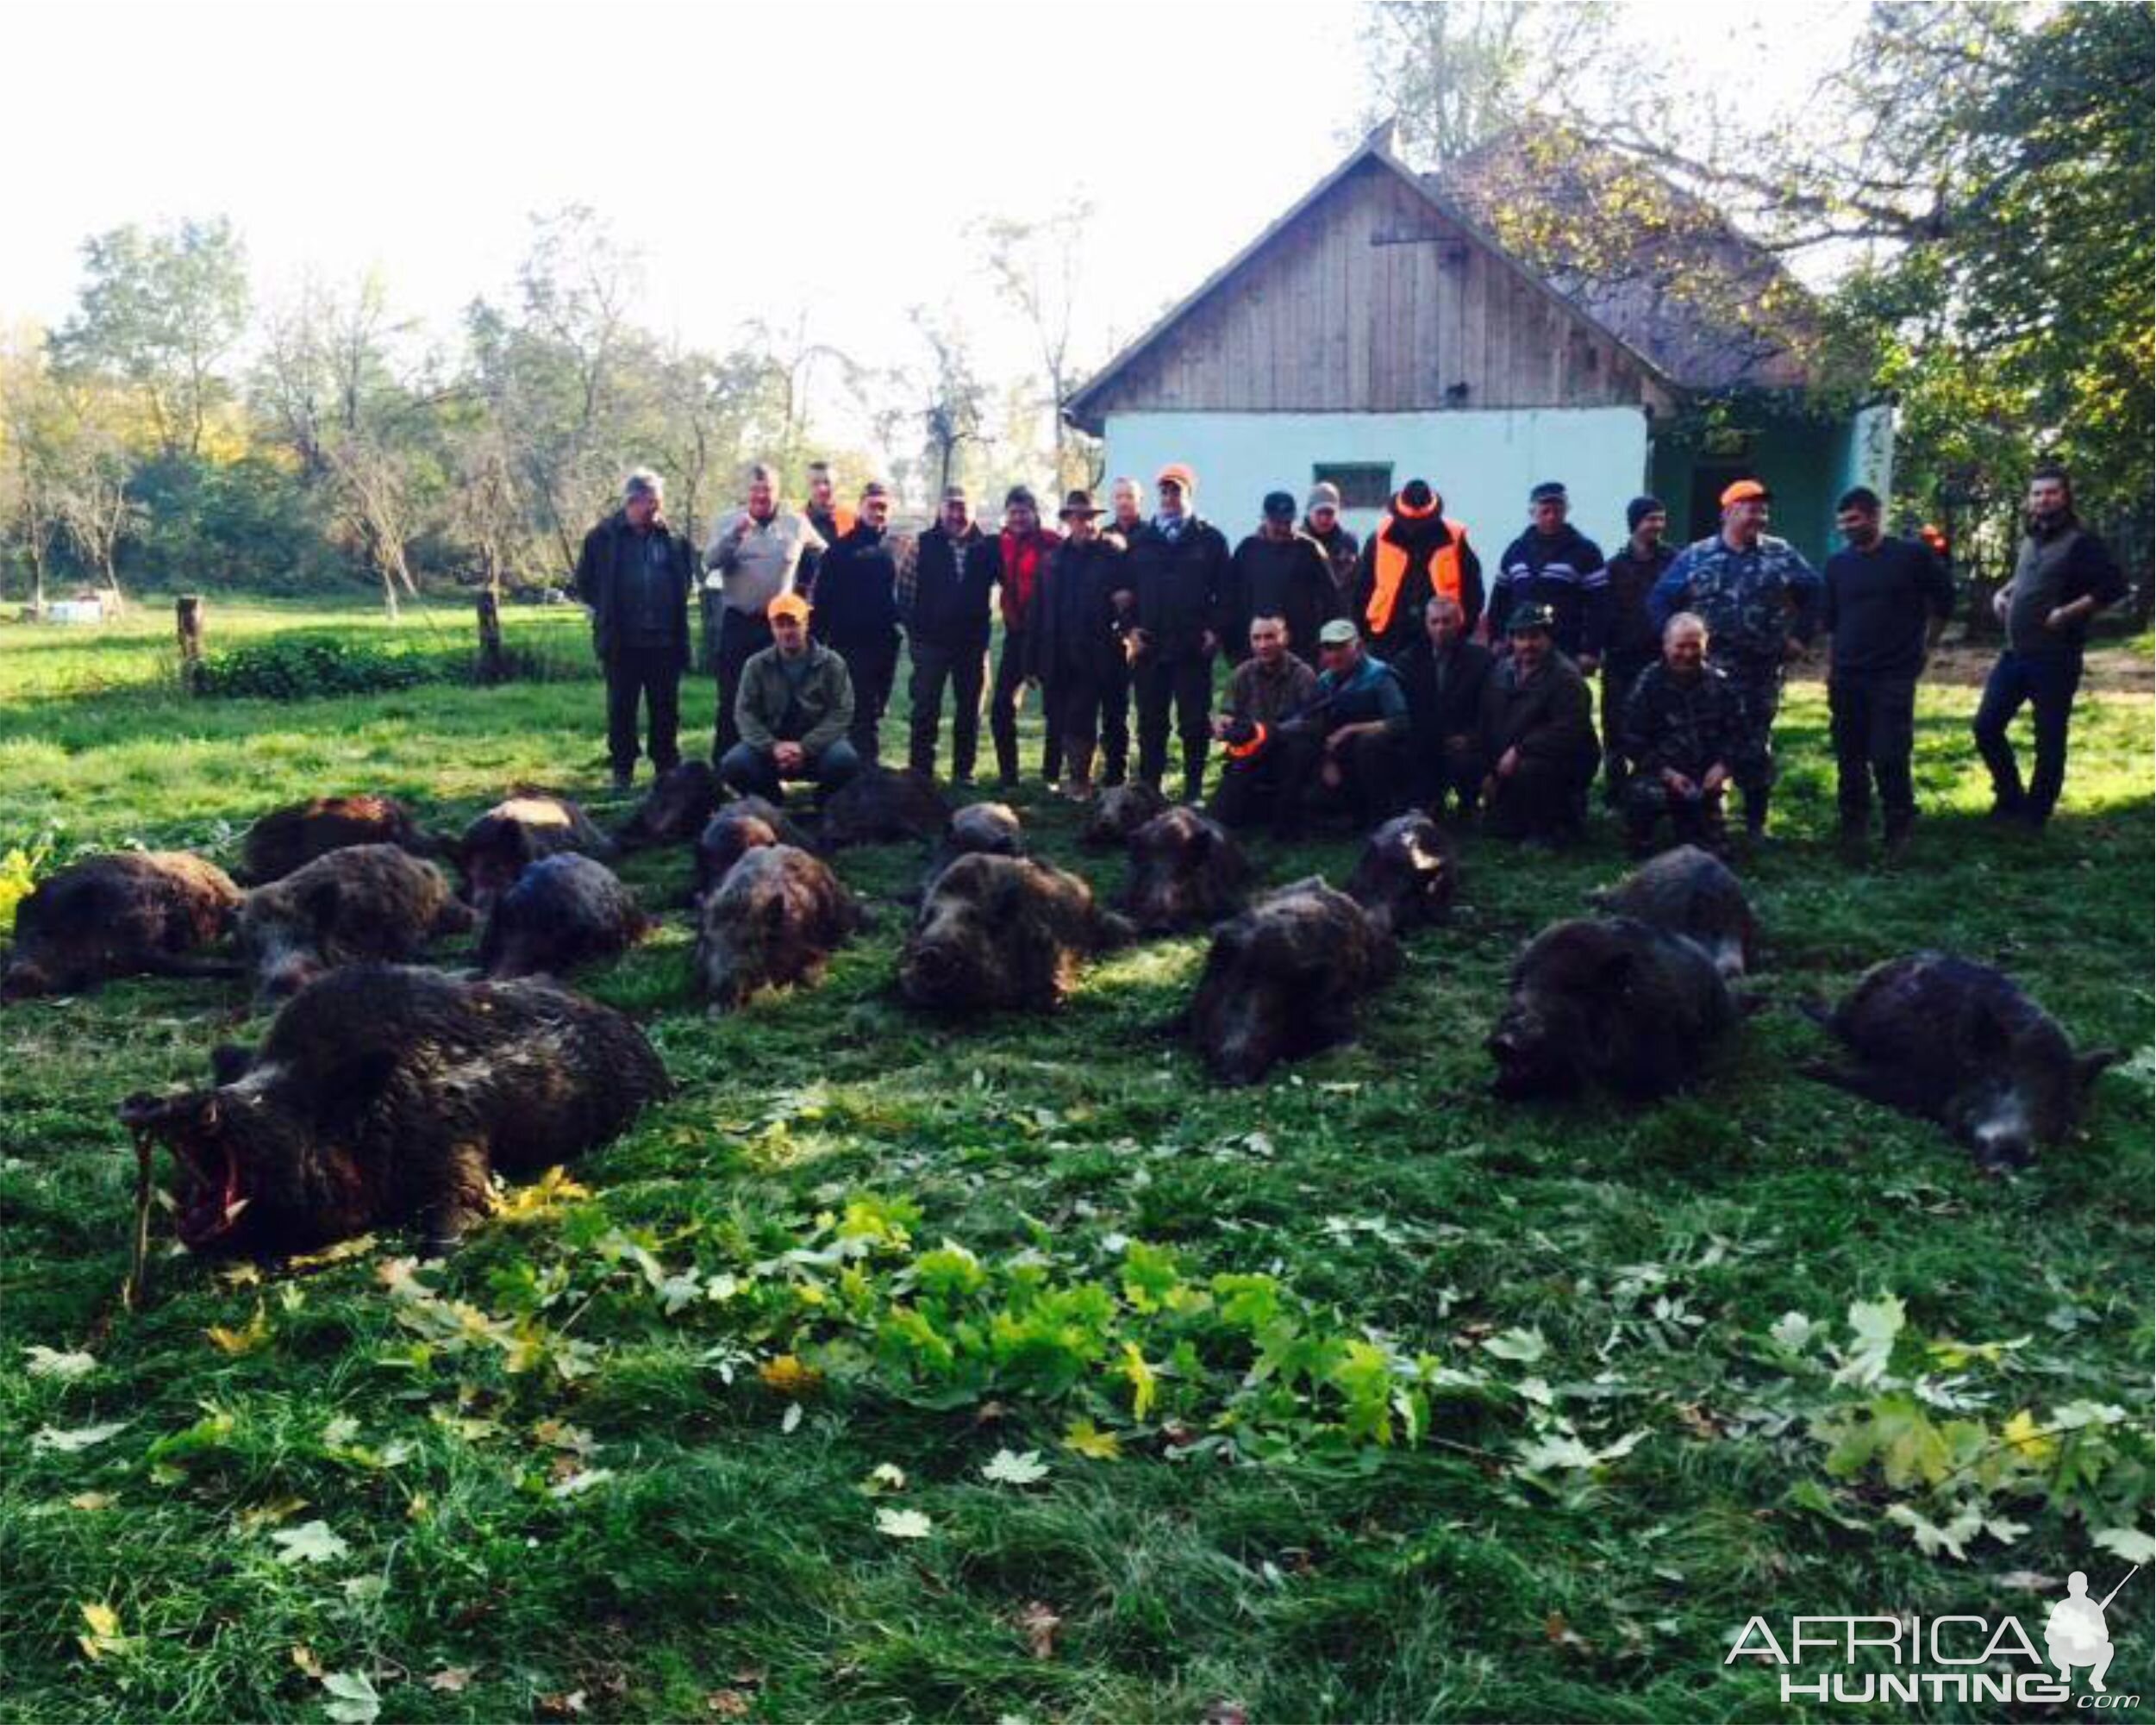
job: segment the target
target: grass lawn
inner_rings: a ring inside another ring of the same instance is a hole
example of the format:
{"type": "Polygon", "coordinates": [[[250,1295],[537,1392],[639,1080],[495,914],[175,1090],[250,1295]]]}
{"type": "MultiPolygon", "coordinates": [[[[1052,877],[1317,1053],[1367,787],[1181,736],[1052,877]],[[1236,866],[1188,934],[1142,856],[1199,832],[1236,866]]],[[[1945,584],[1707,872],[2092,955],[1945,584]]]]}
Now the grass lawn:
{"type": "MultiPolygon", "coordinates": [[[[2082,703],[2063,815],[2040,843],[1987,831],[1965,684],[1928,689],[1918,717],[1922,828],[1905,866],[1867,873],[1836,863],[1822,691],[1796,686],[1782,726],[1781,836],[1749,872],[1769,941],[1761,1011],[1690,1097],[1657,1109],[1496,1106],[1480,1046],[1518,944],[1622,866],[1606,818],[1585,853],[1555,860],[1467,839],[1455,925],[1418,937],[1359,1042],[1247,1091],[1220,1091],[1161,1029],[1195,979],[1202,939],[1145,945],[1097,964],[1059,1021],[924,1023],[891,990],[903,913],[891,903],[821,988],[711,1022],[691,992],[681,852],[638,856],[625,870],[667,926],[589,989],[647,1024],[681,1091],[562,1185],[528,1188],[447,1265],[411,1266],[409,1239],[262,1276],[168,1256],[149,1310],[118,1310],[134,1159],[112,1108],[128,1090],[199,1078],[215,1042],[261,1032],[234,985],[142,980],[0,1016],[0,1711],[30,1721],[666,1719],[1147,1721],[1495,1718],[1703,1721],[1781,1716],[1774,1670],[1723,1659],[1754,1614],[2016,1612],[2035,1638],[2072,1568],[2108,1592],[2150,1516],[2152,747],[2147,651],[2082,703]],[[2015,1179],[1986,1180],[1943,1134],[1797,1077],[1822,1041],[1792,1003],[1925,945],[2004,965],[2084,1042],[2139,1051],[2099,1082],[2087,1133],[2015,1179]]],[[[0,850],[191,845],[228,864],[256,813],[306,793],[378,789],[453,828],[519,778],[603,797],[599,686],[589,678],[275,704],[181,697],[161,612],[97,634],[0,629],[0,850]]],[[[2152,1662],[2147,1571],[2111,1609],[2114,1690],[2144,1689],[2152,1662]]],[[[1122,866],[1076,852],[1072,814],[1021,799],[1037,849],[1111,890],[1122,866]]],[[[888,899],[913,882],[920,857],[889,848],[844,856],[848,883],[888,899]]],[[[577,617],[514,612],[510,638],[575,659],[577,617]]],[[[1257,853],[1270,881],[1349,866],[1338,844],[1257,853]]],[[[212,647],[317,616],[215,607],[212,647]]],[[[709,685],[691,679],[686,724],[709,726],[709,685]]]]}

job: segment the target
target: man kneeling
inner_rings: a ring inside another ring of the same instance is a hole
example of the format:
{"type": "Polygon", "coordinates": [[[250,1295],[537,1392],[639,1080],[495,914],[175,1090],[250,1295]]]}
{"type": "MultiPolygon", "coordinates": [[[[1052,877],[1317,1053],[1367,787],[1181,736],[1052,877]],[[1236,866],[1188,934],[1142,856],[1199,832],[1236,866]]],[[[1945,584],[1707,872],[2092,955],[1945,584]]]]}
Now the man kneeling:
{"type": "Polygon", "coordinates": [[[1723,674],[1705,663],[1709,633],[1701,617],[1682,611],[1670,618],[1663,631],[1662,659],[1641,672],[1623,703],[1621,748],[1629,768],[1623,797],[1629,850],[1637,858],[1653,853],[1659,824],[1666,816],[1677,843],[1694,843],[1718,852],[1724,843],[1723,803],[1733,755],[1742,747],[1736,700],[1723,674]]]}
{"type": "Polygon", "coordinates": [[[1508,618],[1509,653],[1490,673],[1483,692],[1480,754],[1490,764],[1483,791],[1490,831],[1497,837],[1562,847],[1583,834],[1586,791],[1601,757],[1592,722],[1590,697],[1579,671],[1553,644],[1553,616],[1548,605],[1533,603],[1515,608],[1508,618]]]}
{"type": "Polygon", "coordinates": [[[847,666],[837,653],[809,637],[809,604],[789,591],[773,597],[766,610],[775,644],[749,658],[741,673],[734,714],[741,740],[727,751],[721,762],[721,775],[736,791],[776,802],[783,798],[782,780],[806,778],[815,783],[819,801],[854,777],[859,769],[859,758],[847,735],[854,711],[854,697],[847,666]]]}
{"type": "Polygon", "coordinates": [[[1227,747],[1228,759],[1215,796],[1213,815],[1224,825],[1239,830],[1269,821],[1274,835],[1285,841],[1297,836],[1307,783],[1319,744],[1309,724],[1317,685],[1317,676],[1290,647],[1288,625],[1278,616],[1259,616],[1249,626],[1250,654],[1229,677],[1228,711],[1212,719],[1211,732],[1227,747]]]}

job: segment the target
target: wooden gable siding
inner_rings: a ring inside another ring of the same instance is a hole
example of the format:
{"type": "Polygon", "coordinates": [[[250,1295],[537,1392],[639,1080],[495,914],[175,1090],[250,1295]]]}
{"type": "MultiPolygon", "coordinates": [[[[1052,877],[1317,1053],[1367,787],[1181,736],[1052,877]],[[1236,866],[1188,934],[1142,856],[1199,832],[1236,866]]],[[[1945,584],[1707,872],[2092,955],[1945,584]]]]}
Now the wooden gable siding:
{"type": "Polygon", "coordinates": [[[1099,413],[1159,410],[1405,411],[1640,404],[1659,396],[1629,353],[1447,220],[1399,176],[1372,162],[1351,173],[1110,378],[1090,409],[1099,413]]]}

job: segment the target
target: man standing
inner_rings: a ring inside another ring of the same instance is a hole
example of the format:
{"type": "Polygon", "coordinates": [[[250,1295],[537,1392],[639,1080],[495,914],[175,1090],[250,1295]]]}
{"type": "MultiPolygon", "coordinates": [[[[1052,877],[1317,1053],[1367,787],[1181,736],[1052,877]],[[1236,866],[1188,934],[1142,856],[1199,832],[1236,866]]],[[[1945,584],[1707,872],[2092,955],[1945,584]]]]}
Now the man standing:
{"type": "Polygon", "coordinates": [[[1600,664],[1606,627],[1608,579],[1601,548],[1569,523],[1569,496],[1561,482],[1549,481],[1534,485],[1530,493],[1530,526],[1504,550],[1490,605],[1491,640],[1509,635],[1509,613],[1522,605],[1540,605],[1551,611],[1554,647],[1590,676],[1600,664]]]}
{"type": "Polygon", "coordinates": [[[1623,706],[1615,751],[1629,766],[1624,805],[1630,854],[1638,859],[1653,854],[1657,827],[1666,816],[1678,843],[1695,843],[1719,853],[1725,839],[1722,805],[1732,759],[1741,739],[1736,704],[1724,676],[1707,665],[1708,630],[1700,617],[1678,612],[1665,628],[1662,659],[1640,673],[1623,706]]]}
{"type": "Polygon", "coordinates": [[[1489,765],[1483,791],[1493,835],[1558,847],[1568,845],[1583,834],[1585,796],[1599,756],[1588,689],[1578,668],[1553,646],[1554,617],[1545,604],[1515,605],[1508,620],[1510,651],[1493,669],[1484,688],[1479,749],[1489,765]]]}
{"type": "Polygon", "coordinates": [[[1101,510],[1085,490],[1069,492],[1059,514],[1066,533],[1047,559],[1045,587],[1035,597],[1036,655],[1047,700],[1048,722],[1062,740],[1068,774],[1065,788],[1074,800],[1090,797],[1097,738],[1105,745],[1105,783],[1121,784],[1128,766],[1128,672],[1119,628],[1118,597],[1128,600],[1123,541],[1098,529],[1101,510]]]}
{"type": "Polygon", "coordinates": [[[595,648],[607,684],[608,745],[615,792],[628,791],[637,753],[637,717],[641,699],[647,715],[647,752],[657,773],[678,764],[678,688],[689,656],[688,597],[695,582],[692,547],[662,518],[662,481],[650,470],[639,468],[627,476],[622,508],[595,526],[584,538],[572,584],[577,596],[591,610],[595,648]]]}
{"type": "Polygon", "coordinates": [[[1868,841],[1872,784],[1875,778],[1884,816],[1884,853],[1890,861],[1904,851],[1915,816],[1911,771],[1915,684],[1953,610],[1953,588],[1948,573],[1924,544],[1882,534],[1880,498],[1869,488],[1859,486],[1846,491],[1837,503],[1837,525],[1847,546],[1828,558],[1823,573],[1822,626],[1830,637],[1828,681],[1831,733],[1836,759],[1840,845],[1850,859],[1860,859],[1868,841]]]}
{"type": "Polygon", "coordinates": [[[1634,497],[1627,506],[1628,543],[1607,565],[1606,628],[1603,641],[1601,715],[1604,758],[1604,796],[1611,808],[1622,805],[1626,771],[1625,759],[1620,745],[1624,704],[1639,674],[1659,659],[1658,632],[1647,608],[1649,593],[1676,558],[1676,551],[1664,541],[1668,517],[1663,503],[1650,495],[1634,497]]]}
{"type": "Polygon", "coordinates": [[[1359,559],[1359,539],[1340,521],[1340,494],[1337,486],[1328,481],[1314,484],[1307,497],[1303,531],[1317,542],[1325,554],[1344,608],[1353,586],[1359,559]]]}
{"type": "Polygon", "coordinates": [[[1321,664],[1312,715],[1289,728],[1309,731],[1322,741],[1316,779],[1310,794],[1314,801],[1331,808],[1346,808],[1362,828],[1373,827],[1400,810],[1409,795],[1411,778],[1407,751],[1410,722],[1405,693],[1391,668],[1367,651],[1353,622],[1341,617],[1325,624],[1319,635],[1321,664]]]}
{"type": "Polygon", "coordinates": [[[1709,631],[1709,662],[1726,673],[1737,700],[1743,735],[1732,774],[1744,796],[1747,837],[1755,843],[1764,837],[1774,774],[1771,734],[1781,700],[1786,663],[1801,655],[1815,633],[1822,583],[1819,575],[1789,542],[1765,533],[1772,496],[1759,481],[1742,478],[1722,492],[1722,526],[1717,534],[1686,547],[1649,592],[1648,611],[1659,630],[1680,609],[1701,616],[1709,631]]]}
{"type": "Polygon", "coordinates": [[[1223,825],[1238,829],[1268,822],[1275,837],[1287,842],[1297,836],[1310,767],[1319,746],[1315,734],[1290,722],[1309,717],[1318,684],[1315,672],[1290,650],[1290,632],[1281,618],[1260,615],[1249,626],[1250,654],[1231,674],[1228,687],[1228,712],[1212,719],[1212,734],[1225,745],[1227,756],[1213,804],[1213,814],[1223,825]]]}
{"type": "Polygon", "coordinates": [[[1229,579],[1230,554],[1221,533],[1194,513],[1195,475],[1180,463],[1163,467],[1157,478],[1159,513],[1140,530],[1129,550],[1131,584],[1137,597],[1137,626],[1131,634],[1137,703],[1140,778],[1158,790],[1165,775],[1171,710],[1183,746],[1185,800],[1194,805],[1202,800],[1209,748],[1213,659],[1218,647],[1229,579]]]}
{"type": "Polygon", "coordinates": [[[809,522],[827,546],[836,544],[855,525],[856,513],[834,501],[834,484],[829,462],[816,459],[808,464],[808,498],[803,511],[809,522]]]}
{"type": "Polygon", "coordinates": [[[2063,468],[2046,464],[2032,472],[2028,495],[2027,526],[2012,578],[1993,600],[2005,627],[2008,642],[1990,675],[1972,727],[1977,747],[1992,777],[1995,820],[2016,822],[2040,833],[2063,790],[2072,705],[2080,680],[2087,622],[2095,611],[2124,597],[2128,585],[2103,542],[2084,528],[2075,512],[2070,478],[2063,468]],[[2007,729],[2025,702],[2034,708],[2035,766],[2025,791],[2007,729]]]}
{"type": "Polygon", "coordinates": [[[803,560],[823,551],[826,542],[803,519],[779,506],[776,472],[760,462],[749,469],[747,508],[717,522],[704,556],[707,594],[716,593],[719,628],[716,649],[711,655],[717,684],[718,712],[713,759],[716,766],[739,737],[734,716],[741,672],[749,658],[771,645],[772,635],[766,613],[772,599],[803,584],[803,560]]]}
{"type": "Polygon", "coordinates": [[[898,647],[896,554],[887,535],[891,497],[881,482],[871,482],[864,488],[852,526],[833,541],[820,564],[813,615],[813,633],[843,659],[853,689],[854,709],[850,741],[861,762],[872,766],[880,759],[879,728],[894,681],[898,647]]]}
{"type": "Polygon", "coordinates": [[[1147,524],[1143,509],[1141,491],[1135,480],[1126,477],[1113,480],[1110,495],[1111,516],[1109,529],[1122,539],[1127,547],[1134,543],[1138,534],[1147,524]]]}
{"type": "MultiPolygon", "coordinates": [[[[1019,783],[1018,703],[1026,684],[1041,679],[1035,660],[1032,631],[1037,592],[1059,536],[1041,527],[1036,499],[1028,488],[1018,484],[1006,493],[1003,530],[993,539],[984,538],[968,553],[969,564],[979,560],[978,584],[997,586],[1005,633],[990,701],[990,730],[997,760],[1000,788],[1009,792],[1019,783]]],[[[1042,778],[1053,786],[1060,775],[1062,741],[1053,722],[1044,727],[1042,778]]]]}
{"type": "Polygon", "coordinates": [[[752,657],[743,668],[736,716],[740,738],[721,760],[721,776],[736,792],[783,801],[783,780],[807,778],[816,784],[818,803],[856,775],[860,762],[847,736],[853,715],[853,694],[845,663],[837,653],[809,637],[809,606],[797,594],[788,592],[774,597],[766,613],[775,644],[752,657]]]}
{"type": "Polygon", "coordinates": [[[1456,598],[1439,593],[1424,608],[1426,638],[1397,664],[1409,703],[1415,799],[1441,819],[1450,797],[1463,816],[1472,812],[1486,769],[1478,748],[1479,712],[1484,688],[1491,670],[1492,653],[1470,638],[1463,608],[1456,598]]]}
{"type": "Polygon", "coordinates": [[[1432,596],[1448,596],[1461,606],[1470,633],[1484,608],[1481,566],[1461,522],[1443,516],[1443,500],[1425,480],[1415,478],[1403,487],[1361,550],[1348,610],[1374,651],[1391,663],[1404,657],[1423,636],[1425,609],[1432,596]]]}
{"type": "Polygon", "coordinates": [[[973,773],[991,630],[991,572],[981,569],[972,554],[984,540],[963,486],[953,484],[944,490],[938,522],[916,537],[899,566],[898,601],[912,666],[909,682],[909,768],[926,778],[934,776],[945,684],[953,691],[952,783],[969,785],[973,773]]]}
{"type": "Polygon", "coordinates": [[[1261,528],[1239,543],[1232,558],[1228,622],[1232,653],[1240,660],[1247,652],[1252,622],[1261,616],[1284,620],[1290,641],[1306,643],[1315,641],[1322,624],[1341,612],[1344,604],[1321,546],[1296,529],[1294,500],[1287,491],[1273,491],[1263,499],[1261,528]]]}

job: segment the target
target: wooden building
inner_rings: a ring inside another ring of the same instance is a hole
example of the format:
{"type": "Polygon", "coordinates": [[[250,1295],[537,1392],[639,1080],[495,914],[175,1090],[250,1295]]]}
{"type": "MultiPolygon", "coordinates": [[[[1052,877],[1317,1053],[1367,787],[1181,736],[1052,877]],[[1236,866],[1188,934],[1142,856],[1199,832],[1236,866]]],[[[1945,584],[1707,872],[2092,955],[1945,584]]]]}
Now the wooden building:
{"type": "Polygon", "coordinates": [[[1552,247],[1538,244],[1539,269],[1498,240],[1508,214],[1542,192],[1527,154],[1499,146],[1436,178],[1419,176],[1396,158],[1381,128],[1288,211],[1072,396],[1066,416],[1106,441],[1106,472],[1144,480],[1171,459],[1189,462],[1199,475],[1199,509],[1234,536],[1255,522],[1262,494],[1329,478],[1341,486],[1351,525],[1365,530],[1394,489],[1415,476],[1428,478],[1488,556],[1520,529],[1530,485],[1550,478],[1567,483],[1581,527],[1611,548],[1623,537],[1623,503],[1645,488],[1665,498],[1676,538],[1710,531],[1719,489],[1740,473],[1764,478],[1777,493],[1776,528],[1817,558],[1829,547],[1834,497],[1860,478],[1885,493],[1891,416],[1883,406],[1839,415],[1815,404],[1801,345],[1747,320],[1747,309],[1773,303],[1800,313],[1808,303],[1773,262],[1719,222],[1690,233],[1673,280],[1643,271],[1595,273],[1552,266],[1552,247]],[[1684,292],[1692,275],[1728,290],[1719,297],[1684,292]]]}

